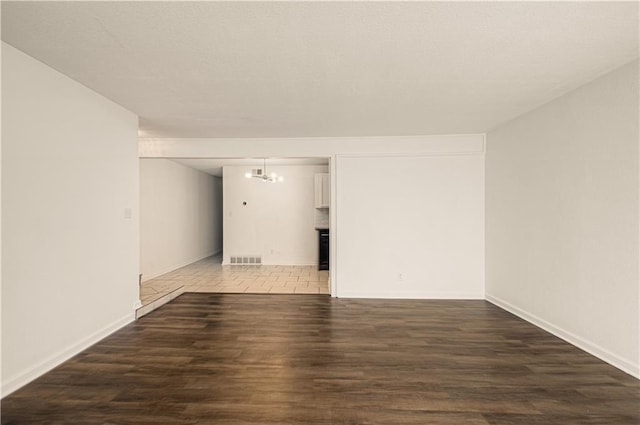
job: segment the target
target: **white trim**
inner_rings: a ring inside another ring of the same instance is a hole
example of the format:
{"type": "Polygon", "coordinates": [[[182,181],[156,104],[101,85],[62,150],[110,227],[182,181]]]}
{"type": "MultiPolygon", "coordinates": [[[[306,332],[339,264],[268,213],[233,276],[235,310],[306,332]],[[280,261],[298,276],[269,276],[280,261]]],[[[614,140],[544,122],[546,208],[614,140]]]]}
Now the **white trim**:
{"type": "Polygon", "coordinates": [[[139,137],[139,141],[147,143],[152,142],[180,142],[191,141],[200,143],[205,142],[258,143],[283,142],[306,143],[310,142],[315,143],[331,142],[335,143],[352,142],[373,142],[416,141],[420,142],[438,140],[444,138],[454,138],[473,137],[486,134],[487,133],[448,133],[446,134],[435,134],[419,135],[397,136],[347,136],[340,137],[336,136],[322,137],[287,137],[265,138],[174,138],[168,137],[164,138],[158,137],[139,137]]]}
{"type": "Polygon", "coordinates": [[[415,153],[428,152],[484,152],[484,133],[473,134],[371,137],[321,137],[313,138],[213,139],[203,139],[139,138],[139,158],[233,158],[256,157],[326,157],[339,153],[363,152],[380,153],[388,152],[390,148],[397,152],[415,153]]]}
{"type": "MultiPolygon", "coordinates": [[[[640,329],[640,278],[637,283],[638,287],[638,297],[636,301],[637,313],[638,329],[640,329]]],[[[640,171],[637,176],[638,178],[638,199],[639,201],[637,206],[638,208],[637,212],[640,212],[640,171]]],[[[636,360],[638,365],[639,365],[637,369],[640,369],[640,338],[638,344],[638,355],[636,360]]],[[[637,121],[635,122],[640,122],[640,109],[639,109],[636,117],[637,121]]],[[[638,261],[638,276],[640,276],[640,255],[638,261]]],[[[640,370],[637,370],[636,377],[640,378],[640,370]]],[[[640,241],[640,226],[638,226],[639,233],[638,234],[638,241],[640,241]]],[[[638,35],[640,38],[640,27],[638,27],[638,35]]],[[[637,18],[640,18],[640,9],[639,9],[637,18]]],[[[639,157],[637,158],[640,164],[640,149],[639,152],[639,157]]],[[[640,214],[638,219],[640,223],[640,214]]],[[[640,141],[636,143],[640,145],[640,141]]]]}
{"type": "MultiPolygon", "coordinates": [[[[262,265],[269,266],[317,266],[318,264],[316,260],[314,259],[315,260],[305,261],[288,261],[280,260],[273,262],[263,262],[262,265]]],[[[245,265],[247,264],[243,264],[241,265],[245,265]]]]}
{"type": "Polygon", "coordinates": [[[388,157],[393,158],[416,158],[436,156],[467,156],[480,155],[484,154],[484,150],[474,150],[466,151],[453,150],[449,151],[418,152],[364,152],[342,153],[336,154],[337,157],[346,158],[384,158],[388,157]]]}
{"type": "Polygon", "coordinates": [[[113,322],[66,348],[61,350],[12,378],[2,382],[1,396],[5,397],[25,385],[49,371],[84,350],[135,320],[135,311],[132,311],[121,318],[113,322]]]}
{"type": "Polygon", "coordinates": [[[220,254],[222,251],[222,249],[218,249],[202,256],[198,256],[180,263],[167,267],[163,268],[160,272],[155,272],[147,274],[148,275],[143,274],[142,282],[143,283],[168,273],[196,262],[206,258],[220,254]]]}
{"type": "Polygon", "coordinates": [[[338,212],[337,195],[338,190],[337,161],[337,156],[332,154],[329,160],[330,196],[329,227],[330,237],[329,273],[330,289],[330,295],[333,297],[337,297],[338,289],[338,281],[337,277],[338,273],[337,236],[338,232],[337,227],[337,216],[338,212]]]}
{"type": "Polygon", "coordinates": [[[386,291],[369,292],[365,291],[342,291],[338,293],[337,297],[342,298],[360,298],[383,299],[413,299],[436,300],[484,300],[484,294],[479,292],[424,292],[420,291],[410,292],[386,291]]]}
{"type": "Polygon", "coordinates": [[[640,364],[636,364],[613,353],[604,348],[573,333],[557,326],[498,297],[486,293],[486,300],[491,303],[515,315],[581,349],[594,356],[631,375],[640,379],[640,364]]]}

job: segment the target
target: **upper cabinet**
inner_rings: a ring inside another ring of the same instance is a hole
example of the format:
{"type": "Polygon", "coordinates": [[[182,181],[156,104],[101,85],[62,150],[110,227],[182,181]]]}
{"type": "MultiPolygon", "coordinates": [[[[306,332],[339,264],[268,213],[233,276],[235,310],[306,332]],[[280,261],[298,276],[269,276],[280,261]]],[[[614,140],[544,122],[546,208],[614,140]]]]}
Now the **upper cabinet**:
{"type": "Polygon", "coordinates": [[[315,174],[315,208],[329,208],[330,204],[330,181],[328,173],[321,173],[319,174],[315,174]]]}

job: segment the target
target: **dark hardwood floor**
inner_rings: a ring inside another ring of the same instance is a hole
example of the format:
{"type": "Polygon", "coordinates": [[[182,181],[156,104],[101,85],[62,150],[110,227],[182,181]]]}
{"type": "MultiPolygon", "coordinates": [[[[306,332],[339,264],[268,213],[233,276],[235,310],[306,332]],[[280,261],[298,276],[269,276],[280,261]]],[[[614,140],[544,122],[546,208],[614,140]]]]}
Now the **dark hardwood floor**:
{"type": "Polygon", "coordinates": [[[2,424],[79,424],[83,425],[168,424],[524,424],[528,425],[575,424],[640,425],[640,381],[484,301],[367,300],[335,299],[322,295],[246,295],[187,293],[111,336],[2,400],[2,424]]]}

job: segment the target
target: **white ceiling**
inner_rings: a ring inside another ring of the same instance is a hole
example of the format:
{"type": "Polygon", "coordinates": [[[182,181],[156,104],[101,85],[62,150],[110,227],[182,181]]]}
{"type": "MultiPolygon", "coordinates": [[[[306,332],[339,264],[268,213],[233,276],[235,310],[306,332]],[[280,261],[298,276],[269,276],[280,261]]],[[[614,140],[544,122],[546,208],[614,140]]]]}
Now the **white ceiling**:
{"type": "Polygon", "coordinates": [[[2,39],[138,114],[142,137],[285,137],[409,135],[484,132],[638,57],[638,2],[152,2],[2,2],[2,39]]]}
{"type": "MultiPolygon", "coordinates": [[[[249,168],[259,166],[261,169],[264,163],[262,158],[227,158],[223,159],[219,158],[183,158],[179,159],[175,158],[171,160],[173,161],[218,177],[222,177],[222,167],[227,166],[247,166],[249,168]]],[[[272,166],[310,165],[328,165],[328,158],[267,158],[266,163],[267,170],[272,166]]]]}

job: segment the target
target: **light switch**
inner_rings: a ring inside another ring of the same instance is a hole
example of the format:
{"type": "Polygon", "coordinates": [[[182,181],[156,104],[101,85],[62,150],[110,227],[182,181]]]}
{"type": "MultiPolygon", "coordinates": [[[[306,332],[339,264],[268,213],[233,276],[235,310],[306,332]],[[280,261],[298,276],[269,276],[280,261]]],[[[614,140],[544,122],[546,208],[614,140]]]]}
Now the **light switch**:
{"type": "Polygon", "coordinates": [[[132,217],[132,209],[130,208],[125,208],[124,211],[124,219],[131,219],[132,217]]]}

